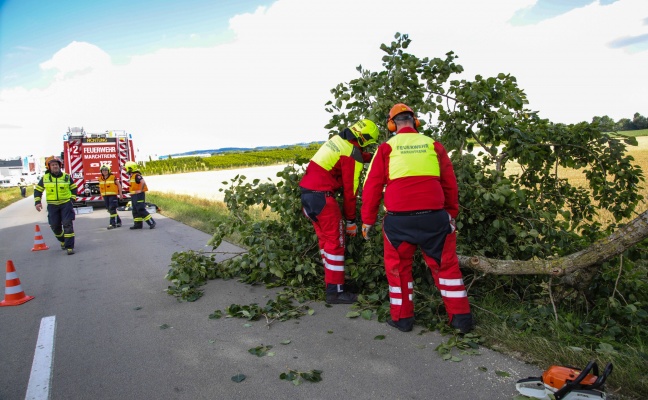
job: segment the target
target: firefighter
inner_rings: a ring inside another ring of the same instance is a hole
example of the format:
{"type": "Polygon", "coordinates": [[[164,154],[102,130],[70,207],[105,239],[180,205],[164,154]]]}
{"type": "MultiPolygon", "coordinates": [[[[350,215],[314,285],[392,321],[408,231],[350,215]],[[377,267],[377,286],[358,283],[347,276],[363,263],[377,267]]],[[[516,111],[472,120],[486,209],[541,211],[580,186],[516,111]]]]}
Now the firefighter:
{"type": "Polygon", "coordinates": [[[127,172],[130,176],[130,191],[132,206],[132,212],[134,221],[134,225],[129,228],[132,229],[143,229],[143,222],[147,223],[150,229],[154,229],[156,225],[155,221],[151,216],[146,209],[145,197],[145,193],[148,189],[144,178],[139,170],[139,166],[134,161],[127,161],[124,166],[127,172]]]}
{"type": "Polygon", "coordinates": [[[119,204],[119,199],[122,198],[122,188],[119,179],[111,173],[110,166],[104,163],[100,168],[101,175],[98,180],[100,192],[104,200],[105,207],[109,214],[109,226],[106,228],[110,230],[122,226],[121,219],[117,212],[117,208],[119,204]]]}
{"type": "Polygon", "coordinates": [[[19,182],[18,183],[19,188],[20,188],[21,195],[24,199],[26,196],[26,191],[27,183],[26,183],[24,178],[21,177],[19,182]]]}
{"type": "Polygon", "coordinates": [[[318,238],[319,247],[324,266],[324,277],[326,288],[326,302],[330,304],[351,304],[357,300],[357,295],[344,290],[345,274],[345,233],[350,236],[357,236],[356,215],[356,198],[359,186],[359,178],[364,164],[371,160],[372,155],[360,149],[377,142],[379,132],[375,123],[367,119],[363,119],[334,136],[319,149],[310,161],[305,174],[300,183],[303,212],[313,225],[318,238]],[[343,214],[334,195],[341,188],[343,192],[343,214]]]}
{"type": "Polygon", "coordinates": [[[66,250],[68,255],[74,254],[75,240],[75,235],[73,227],[73,222],[75,218],[73,203],[76,199],[77,191],[77,186],[68,174],[62,172],[63,164],[60,158],[55,156],[51,156],[47,158],[45,163],[46,171],[44,175],[39,181],[34,190],[35,207],[38,212],[42,211],[41,197],[44,191],[46,196],[48,216],[48,222],[55,236],[60,242],[61,249],[66,250]]]}
{"type": "Polygon", "coordinates": [[[386,323],[404,332],[411,331],[414,325],[413,282],[412,271],[413,257],[417,247],[421,248],[425,262],[431,270],[435,283],[441,294],[449,319],[450,325],[464,333],[471,331],[474,324],[456,252],[456,236],[454,220],[458,214],[458,188],[452,164],[442,144],[417,132],[420,123],[412,109],[404,104],[396,104],[390,111],[387,123],[388,130],[396,133],[391,139],[379,146],[369,168],[363,187],[361,214],[363,223],[362,232],[364,238],[368,239],[371,228],[376,222],[379,205],[384,193],[384,204],[386,214],[383,220],[384,259],[389,291],[391,317],[386,323]]]}

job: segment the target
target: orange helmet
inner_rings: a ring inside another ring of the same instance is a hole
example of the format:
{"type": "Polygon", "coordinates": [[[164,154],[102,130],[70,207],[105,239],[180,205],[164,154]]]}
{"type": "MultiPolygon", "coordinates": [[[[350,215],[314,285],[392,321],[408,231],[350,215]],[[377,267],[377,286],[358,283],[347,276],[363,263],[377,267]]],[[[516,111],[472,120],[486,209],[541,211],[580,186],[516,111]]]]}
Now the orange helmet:
{"type": "Polygon", "coordinates": [[[60,157],[55,156],[51,156],[46,158],[45,163],[46,169],[48,169],[50,168],[50,164],[53,160],[54,161],[59,163],[59,167],[63,168],[63,163],[60,157]]]}
{"type": "Polygon", "coordinates": [[[398,103],[391,108],[387,122],[387,127],[390,132],[396,132],[396,125],[393,118],[402,113],[406,112],[411,114],[414,120],[415,126],[417,129],[420,125],[420,121],[417,119],[413,110],[407,105],[402,103],[398,103]]]}

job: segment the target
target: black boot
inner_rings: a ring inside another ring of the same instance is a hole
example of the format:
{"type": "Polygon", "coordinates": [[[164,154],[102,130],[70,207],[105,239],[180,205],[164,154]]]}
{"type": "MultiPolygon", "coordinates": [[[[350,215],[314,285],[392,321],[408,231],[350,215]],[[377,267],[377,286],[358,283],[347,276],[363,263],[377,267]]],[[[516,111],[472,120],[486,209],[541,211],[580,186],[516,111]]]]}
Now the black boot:
{"type": "Polygon", "coordinates": [[[354,304],[357,300],[357,294],[352,293],[344,291],[343,287],[344,285],[331,284],[327,284],[326,289],[326,303],[331,304],[354,304]]]}
{"type": "Polygon", "coordinates": [[[458,329],[460,333],[465,334],[471,332],[474,327],[474,319],[471,313],[465,314],[457,314],[452,316],[451,323],[451,327],[458,329]]]}
{"type": "Polygon", "coordinates": [[[154,219],[153,218],[149,218],[151,219],[147,221],[147,225],[148,224],[150,229],[154,229],[156,225],[156,223],[154,219]]]}
{"type": "Polygon", "coordinates": [[[413,317],[407,318],[402,318],[397,321],[393,321],[390,316],[386,321],[388,325],[394,327],[403,332],[408,332],[412,330],[414,325],[414,319],[413,317]]]}
{"type": "Polygon", "coordinates": [[[129,229],[133,230],[134,229],[142,229],[143,227],[142,223],[140,221],[139,223],[135,223],[135,225],[130,227],[129,229]]]}

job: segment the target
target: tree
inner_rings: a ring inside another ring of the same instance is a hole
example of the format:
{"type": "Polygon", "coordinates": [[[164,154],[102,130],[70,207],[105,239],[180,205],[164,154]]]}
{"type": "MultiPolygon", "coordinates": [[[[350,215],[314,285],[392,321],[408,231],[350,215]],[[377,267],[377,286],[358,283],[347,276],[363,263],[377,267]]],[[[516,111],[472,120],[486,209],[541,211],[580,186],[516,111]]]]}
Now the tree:
{"type": "MultiPolygon", "coordinates": [[[[585,292],[587,301],[608,296],[608,284],[596,284],[596,279],[608,280],[599,269],[606,259],[592,258],[590,263],[573,263],[573,257],[612,233],[620,223],[636,216],[635,209],[642,199],[639,191],[644,174],[627,152],[627,145],[636,145],[636,139],[612,137],[606,133],[610,126],[597,121],[567,125],[551,122],[540,117],[540,112],[526,109],[527,97],[512,75],[501,73],[494,77],[475,76],[473,80],[457,78],[464,71],[453,52],[446,53],[444,58],[420,58],[407,52],[411,41],[407,35],[396,34],[393,42],[381,45],[383,69],[378,72],[356,67],[360,77],[338,85],[331,90],[333,98],[324,107],[332,116],[326,127],[332,136],[361,117],[383,122],[393,104],[403,102],[414,109],[422,122],[421,133],[440,140],[450,152],[459,184],[461,212],[457,220],[459,252],[462,256],[462,266],[477,269],[473,279],[485,279],[483,273],[493,272],[469,262],[510,264],[517,259],[519,270],[507,269],[506,274],[561,275],[561,282],[548,281],[544,277],[494,278],[471,290],[478,294],[504,287],[537,300],[546,295],[547,285],[562,285],[562,298],[571,297],[575,303],[582,301],[569,287],[585,292]],[[578,268],[558,267],[560,274],[535,268],[538,263],[564,263],[567,259],[578,268]],[[571,183],[560,173],[564,168],[581,170],[584,184],[571,183]],[[615,220],[606,227],[597,220],[597,212],[609,211],[615,220]]],[[[320,285],[321,262],[312,228],[301,214],[298,183],[306,160],[298,161],[278,175],[285,179],[279,184],[255,182],[248,183],[240,176],[233,179],[224,199],[237,222],[220,227],[213,240],[215,246],[225,237],[237,231],[251,251],[232,262],[248,282],[274,282],[293,286],[320,285]],[[255,203],[278,213],[277,219],[254,223],[246,212],[255,203]]],[[[386,287],[382,265],[382,238],[377,233],[368,244],[357,238],[348,243],[347,266],[351,281],[367,294],[371,302],[385,312],[386,287]]],[[[607,254],[611,257],[624,253],[627,269],[643,255],[623,246],[607,254]]],[[[635,282],[623,281],[614,285],[614,290],[636,289],[635,282]]],[[[634,298],[648,305],[648,295],[633,293],[634,298]]],[[[632,244],[644,245],[646,229],[632,244]]],[[[419,270],[415,285],[426,279],[424,270],[419,270]]],[[[382,139],[388,139],[388,133],[381,123],[382,139]]]]}

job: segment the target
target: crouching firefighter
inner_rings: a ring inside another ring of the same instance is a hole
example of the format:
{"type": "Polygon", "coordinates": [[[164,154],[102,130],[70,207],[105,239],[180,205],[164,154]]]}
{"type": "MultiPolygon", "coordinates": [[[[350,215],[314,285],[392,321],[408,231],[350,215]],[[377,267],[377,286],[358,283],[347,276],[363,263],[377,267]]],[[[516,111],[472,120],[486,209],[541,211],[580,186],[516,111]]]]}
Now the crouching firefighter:
{"type": "Polygon", "coordinates": [[[363,152],[361,148],[377,142],[379,132],[377,126],[371,120],[363,119],[329,139],[313,156],[300,183],[303,212],[313,225],[318,238],[319,247],[324,267],[324,278],[326,286],[326,302],[330,304],[351,304],[357,300],[357,294],[345,291],[345,233],[350,236],[357,236],[356,213],[356,201],[359,185],[359,180],[363,165],[371,160],[372,154],[363,152]],[[342,188],[343,193],[343,201],[344,219],[334,194],[342,188]]]}
{"type": "Polygon", "coordinates": [[[77,191],[77,186],[68,174],[62,172],[63,163],[59,157],[51,156],[46,159],[45,165],[46,167],[46,172],[40,180],[34,190],[34,197],[36,209],[39,213],[42,209],[41,199],[44,191],[46,197],[48,216],[48,222],[55,236],[60,243],[61,249],[66,250],[68,255],[74,254],[75,236],[73,225],[75,218],[73,203],[76,199],[77,191]]]}
{"type": "Polygon", "coordinates": [[[156,223],[146,209],[145,197],[145,193],[148,189],[144,178],[139,170],[139,166],[134,161],[128,161],[124,166],[130,177],[130,191],[134,224],[130,229],[143,229],[143,222],[147,223],[150,229],[155,229],[156,223]]]}

